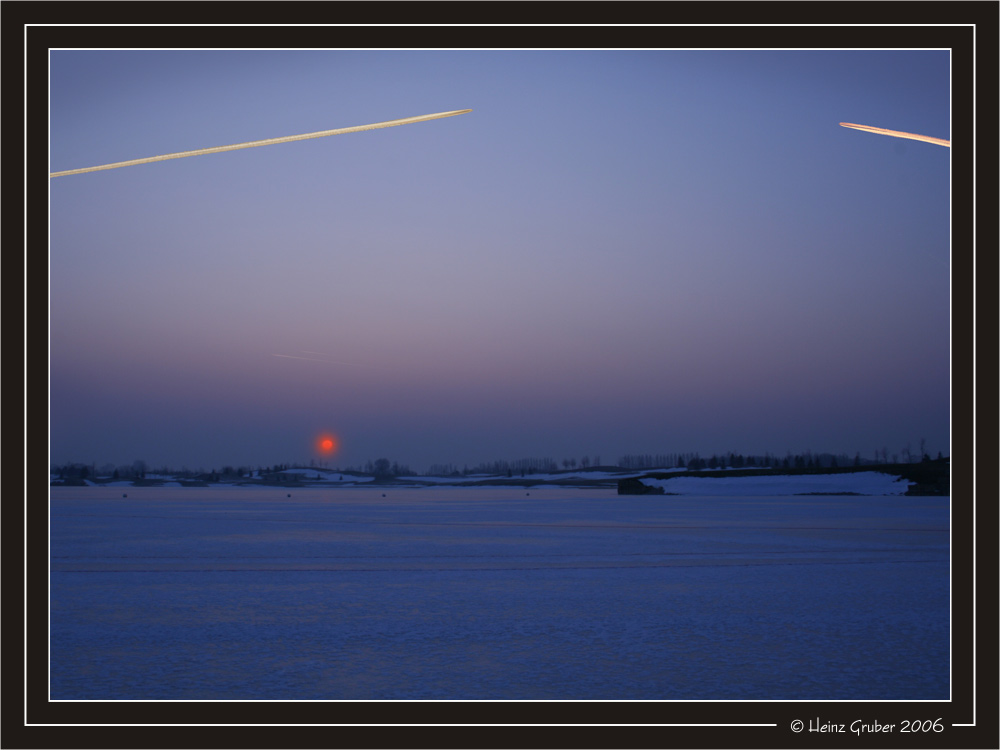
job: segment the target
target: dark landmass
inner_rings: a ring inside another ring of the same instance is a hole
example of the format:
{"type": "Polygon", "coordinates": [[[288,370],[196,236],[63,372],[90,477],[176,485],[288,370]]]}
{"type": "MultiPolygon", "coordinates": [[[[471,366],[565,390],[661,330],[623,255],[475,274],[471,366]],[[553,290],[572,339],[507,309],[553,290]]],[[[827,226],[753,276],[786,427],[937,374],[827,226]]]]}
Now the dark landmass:
{"type": "Polygon", "coordinates": [[[619,495],[630,495],[667,494],[663,488],[645,485],[638,478],[626,478],[618,481],[617,490],[619,495]]]}

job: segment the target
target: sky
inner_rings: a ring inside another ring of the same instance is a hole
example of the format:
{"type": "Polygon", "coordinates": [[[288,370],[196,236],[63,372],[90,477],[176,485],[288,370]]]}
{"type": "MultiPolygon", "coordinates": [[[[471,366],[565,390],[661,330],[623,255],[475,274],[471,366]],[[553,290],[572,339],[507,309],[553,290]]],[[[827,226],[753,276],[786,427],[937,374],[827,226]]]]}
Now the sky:
{"type": "Polygon", "coordinates": [[[875,450],[949,452],[950,250],[950,148],[839,127],[843,121],[950,139],[950,56],[948,50],[411,50],[53,50],[50,54],[50,171],[61,171],[156,155],[462,109],[469,114],[391,128],[54,178],[50,185],[50,461],[202,468],[320,462],[345,468],[384,457],[415,469],[534,457],[599,459],[606,464],[625,454],[830,452],[874,458],[875,450]],[[333,457],[316,452],[321,433],[338,439],[333,457]]]}

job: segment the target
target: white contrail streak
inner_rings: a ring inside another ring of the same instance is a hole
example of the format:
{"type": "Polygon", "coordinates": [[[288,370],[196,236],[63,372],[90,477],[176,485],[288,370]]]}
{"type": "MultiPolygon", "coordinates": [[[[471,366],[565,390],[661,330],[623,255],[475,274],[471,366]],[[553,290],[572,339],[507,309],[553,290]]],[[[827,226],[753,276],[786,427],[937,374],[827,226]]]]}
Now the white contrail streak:
{"type": "Polygon", "coordinates": [[[917,140],[947,147],[951,145],[949,140],[916,134],[857,124],[842,122],[841,126],[873,133],[901,138],[917,140]]]}
{"type": "Polygon", "coordinates": [[[236,144],[168,154],[85,168],[50,173],[50,177],[62,176],[116,168],[172,159],[283,143],[349,133],[390,127],[443,118],[471,112],[471,108],[393,120],[377,123],[315,132],[304,134],[247,142],[236,144]]]}

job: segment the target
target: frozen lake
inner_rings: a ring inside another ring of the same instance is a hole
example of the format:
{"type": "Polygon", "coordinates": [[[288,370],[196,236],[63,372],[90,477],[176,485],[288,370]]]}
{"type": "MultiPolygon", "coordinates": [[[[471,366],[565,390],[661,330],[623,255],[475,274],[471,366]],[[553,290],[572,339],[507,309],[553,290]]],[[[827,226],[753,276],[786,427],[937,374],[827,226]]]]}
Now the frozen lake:
{"type": "Polygon", "coordinates": [[[53,487],[51,491],[51,699],[528,700],[796,699],[945,700],[949,699],[949,498],[892,496],[617,496],[613,490],[493,488],[355,489],[53,487]]]}

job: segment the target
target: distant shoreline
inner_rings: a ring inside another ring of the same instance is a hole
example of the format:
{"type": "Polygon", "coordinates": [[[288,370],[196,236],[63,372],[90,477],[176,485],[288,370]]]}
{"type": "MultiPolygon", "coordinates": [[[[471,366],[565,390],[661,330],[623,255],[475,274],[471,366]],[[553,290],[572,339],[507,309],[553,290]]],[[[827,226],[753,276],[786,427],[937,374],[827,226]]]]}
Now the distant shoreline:
{"type": "MultiPolygon", "coordinates": [[[[147,487],[206,487],[211,486],[301,488],[372,487],[416,488],[427,487],[560,487],[584,489],[618,489],[620,481],[665,480],[686,477],[704,478],[777,477],[811,477],[871,472],[902,478],[910,483],[907,496],[941,496],[950,494],[950,460],[942,459],[908,464],[884,464],[842,467],[779,469],[764,468],[738,469],[673,470],[667,469],[632,470],[608,468],[576,470],[518,477],[480,475],[440,477],[435,476],[377,477],[372,475],[303,467],[291,468],[277,474],[253,478],[246,477],[192,478],[165,476],[118,480],[103,477],[92,479],[71,478],[50,480],[50,486],[147,487]]],[[[802,495],[832,493],[814,492],[804,486],[802,495]]],[[[858,494],[844,491],[831,494],[858,494]]]]}

